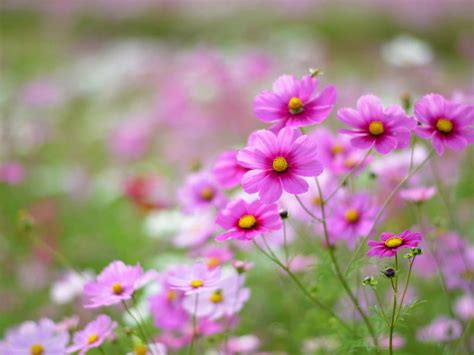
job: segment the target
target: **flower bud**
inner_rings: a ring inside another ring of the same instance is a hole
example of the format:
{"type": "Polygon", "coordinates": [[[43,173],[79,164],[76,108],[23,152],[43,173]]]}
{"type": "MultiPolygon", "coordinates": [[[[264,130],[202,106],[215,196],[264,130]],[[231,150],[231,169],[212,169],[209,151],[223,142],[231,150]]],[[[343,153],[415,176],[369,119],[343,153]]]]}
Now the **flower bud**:
{"type": "Polygon", "coordinates": [[[390,268],[386,268],[382,273],[383,273],[385,277],[390,278],[392,278],[396,276],[396,270],[394,268],[388,267],[390,268]]]}

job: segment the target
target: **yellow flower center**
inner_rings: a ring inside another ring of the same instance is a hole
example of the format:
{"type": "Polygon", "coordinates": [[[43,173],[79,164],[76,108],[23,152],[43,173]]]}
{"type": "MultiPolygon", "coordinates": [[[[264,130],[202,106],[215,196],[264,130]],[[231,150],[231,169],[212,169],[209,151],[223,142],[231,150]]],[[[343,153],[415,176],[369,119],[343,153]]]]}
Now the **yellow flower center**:
{"type": "Polygon", "coordinates": [[[278,156],[273,160],[272,167],[273,171],[280,173],[285,172],[288,168],[288,164],[287,160],[283,157],[282,156],[278,156]]]}
{"type": "Polygon", "coordinates": [[[238,224],[240,229],[249,229],[253,228],[256,224],[257,222],[256,218],[252,215],[243,215],[239,220],[238,224]]]}
{"type": "Polygon", "coordinates": [[[35,344],[31,346],[30,351],[31,355],[42,355],[44,352],[44,347],[42,345],[38,344],[35,344]]]}
{"type": "Polygon", "coordinates": [[[320,206],[322,202],[321,197],[319,196],[314,196],[312,200],[312,203],[316,206],[320,206]]]}
{"type": "Polygon", "coordinates": [[[209,259],[208,257],[207,264],[208,268],[212,269],[220,265],[220,259],[216,257],[210,257],[209,259]]]}
{"type": "Polygon", "coordinates": [[[190,284],[192,288],[196,288],[195,289],[202,287],[204,285],[203,281],[199,279],[194,279],[196,280],[192,280],[190,284]]]}
{"type": "Polygon", "coordinates": [[[333,155],[337,155],[343,153],[344,151],[344,146],[340,144],[334,144],[331,148],[331,152],[333,155]]]}
{"type": "Polygon", "coordinates": [[[99,339],[99,335],[97,334],[93,334],[89,336],[87,342],[88,340],[88,344],[92,344],[98,341],[99,339]]]}
{"type": "Polygon", "coordinates": [[[384,127],[383,122],[375,120],[377,121],[372,121],[369,125],[369,130],[370,134],[374,136],[378,136],[384,133],[384,127]]]}
{"type": "Polygon", "coordinates": [[[209,187],[206,187],[201,190],[201,198],[206,201],[210,201],[213,199],[214,195],[214,191],[213,189],[209,187]]]}
{"type": "Polygon", "coordinates": [[[222,293],[219,289],[218,291],[213,292],[209,298],[210,301],[215,304],[220,303],[224,300],[223,299],[222,293]]]}
{"type": "Polygon", "coordinates": [[[301,113],[303,110],[303,104],[302,100],[296,97],[292,97],[289,101],[288,104],[288,108],[290,112],[290,113],[295,114],[301,113]]]}
{"type": "Polygon", "coordinates": [[[386,247],[391,248],[395,248],[401,245],[402,245],[403,241],[401,238],[397,237],[392,237],[388,239],[384,242],[384,243],[386,247]]]}
{"type": "Polygon", "coordinates": [[[146,355],[148,351],[147,347],[145,345],[141,344],[136,346],[135,345],[134,351],[135,355],[146,355]]]}
{"type": "Polygon", "coordinates": [[[360,216],[358,211],[355,209],[351,209],[353,208],[346,210],[344,217],[345,215],[345,218],[348,222],[353,223],[357,222],[360,216]]]}
{"type": "Polygon", "coordinates": [[[439,131],[443,133],[449,133],[451,132],[453,128],[453,124],[450,120],[443,118],[439,119],[438,119],[436,123],[436,127],[438,130],[439,131]]]}
{"type": "Polygon", "coordinates": [[[171,302],[172,301],[176,299],[176,292],[173,290],[169,290],[166,295],[167,300],[171,302]]]}
{"type": "Polygon", "coordinates": [[[112,286],[112,292],[116,295],[121,295],[124,290],[121,284],[119,283],[114,283],[112,286]]]}

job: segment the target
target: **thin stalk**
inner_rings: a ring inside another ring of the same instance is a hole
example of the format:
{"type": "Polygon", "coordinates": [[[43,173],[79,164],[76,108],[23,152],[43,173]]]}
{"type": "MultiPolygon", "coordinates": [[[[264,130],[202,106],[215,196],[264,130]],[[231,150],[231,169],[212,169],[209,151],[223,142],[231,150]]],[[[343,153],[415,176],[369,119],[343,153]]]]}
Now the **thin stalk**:
{"type": "Polygon", "coordinates": [[[189,355],[193,354],[194,348],[195,339],[196,333],[196,329],[197,317],[196,317],[198,302],[199,294],[196,294],[195,296],[195,300],[194,309],[192,317],[192,333],[191,342],[188,351],[188,355],[189,355]]]}
{"type": "Polygon", "coordinates": [[[122,303],[126,311],[135,322],[143,338],[143,340],[145,343],[146,344],[148,343],[148,339],[140,323],[136,317],[133,314],[129,308],[125,301],[122,300],[122,303]]]}
{"type": "Polygon", "coordinates": [[[408,275],[407,276],[402,294],[402,296],[399,303],[399,307],[395,318],[395,323],[397,323],[402,309],[405,298],[407,292],[410,279],[412,271],[412,269],[416,256],[416,255],[412,257],[412,258],[409,265],[408,275]]]}
{"type": "MultiPolygon", "coordinates": [[[[354,295],[341,271],[341,270],[335,256],[334,251],[330,243],[325,214],[325,203],[320,204],[321,211],[325,241],[328,246],[329,254],[337,275],[342,285],[352,302],[363,319],[366,325],[375,346],[375,351],[378,352],[378,340],[376,336],[375,331],[368,317],[362,309],[357,299],[354,295]]],[[[324,200],[321,187],[317,178],[315,179],[319,194],[324,202],[324,200]]]]}
{"type": "MultiPolygon", "coordinates": [[[[389,331],[389,354],[392,355],[393,353],[393,335],[395,324],[395,315],[397,307],[398,289],[398,275],[395,276],[395,280],[394,282],[392,277],[392,279],[390,279],[393,290],[393,306],[392,310],[391,321],[389,331]]],[[[395,266],[396,274],[398,271],[398,261],[397,254],[395,254],[395,266]]]]}
{"type": "Polygon", "coordinates": [[[285,260],[285,264],[288,268],[289,266],[289,254],[287,240],[287,233],[285,220],[283,220],[283,228],[284,246],[285,260]]]}
{"type": "MultiPolygon", "coordinates": [[[[322,223],[322,220],[311,212],[303,203],[299,197],[298,195],[294,195],[296,199],[304,211],[314,220],[320,223],[322,223]]],[[[321,203],[324,203],[322,197],[321,198],[321,203]]]]}
{"type": "Polygon", "coordinates": [[[324,201],[321,197],[321,199],[326,203],[332,198],[347,181],[353,174],[366,160],[370,154],[373,150],[373,148],[372,148],[367,151],[367,152],[361,161],[360,161],[355,165],[352,168],[341,180],[337,187],[336,188],[324,201]]]}
{"type": "Polygon", "coordinates": [[[371,287],[376,298],[377,303],[380,309],[383,316],[383,318],[387,326],[389,326],[389,321],[388,323],[387,317],[385,311],[383,307],[383,303],[382,303],[379,295],[374,287],[371,287]]]}
{"type": "Polygon", "coordinates": [[[263,249],[254,239],[253,242],[257,249],[269,259],[280,267],[292,280],[307,298],[314,304],[328,313],[337,320],[338,320],[340,324],[344,326],[344,328],[350,332],[352,332],[352,329],[338,316],[333,312],[331,308],[324,304],[312,295],[305,287],[297,277],[297,276],[292,273],[290,269],[283,264],[276,258],[275,258],[270,254],[263,249]]]}

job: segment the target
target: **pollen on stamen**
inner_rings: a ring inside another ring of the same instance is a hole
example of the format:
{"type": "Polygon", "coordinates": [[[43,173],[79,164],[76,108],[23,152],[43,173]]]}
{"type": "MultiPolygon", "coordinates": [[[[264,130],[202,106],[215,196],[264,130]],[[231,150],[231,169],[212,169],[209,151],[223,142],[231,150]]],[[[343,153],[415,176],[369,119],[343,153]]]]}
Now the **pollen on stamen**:
{"type": "Polygon", "coordinates": [[[218,291],[213,292],[209,298],[210,301],[215,304],[223,302],[224,299],[221,291],[220,290],[216,290],[218,291]]]}
{"type": "Polygon", "coordinates": [[[207,267],[210,269],[212,269],[220,265],[220,259],[216,257],[209,257],[207,261],[207,267]]]}
{"type": "Polygon", "coordinates": [[[202,287],[204,285],[203,281],[199,279],[196,279],[191,281],[190,286],[195,289],[202,287]]]}
{"type": "Polygon", "coordinates": [[[40,344],[35,344],[31,346],[30,351],[31,355],[42,355],[44,352],[44,347],[40,344]]]}
{"type": "Polygon", "coordinates": [[[214,195],[214,191],[213,189],[209,187],[206,187],[202,189],[200,194],[202,199],[206,201],[210,201],[213,199],[214,195]]]}
{"type": "Polygon", "coordinates": [[[292,114],[296,114],[301,113],[304,109],[302,100],[297,97],[293,97],[289,100],[288,104],[288,108],[290,113],[292,114]]]}
{"type": "Polygon", "coordinates": [[[346,211],[344,215],[345,218],[348,222],[353,223],[357,222],[360,216],[358,211],[356,209],[352,209],[352,208],[346,211]]]}
{"type": "Polygon", "coordinates": [[[148,351],[147,347],[141,343],[134,348],[134,354],[137,355],[147,355],[148,351]]]}
{"type": "Polygon", "coordinates": [[[441,118],[442,119],[438,119],[436,123],[436,127],[438,130],[439,131],[443,133],[450,133],[453,129],[453,124],[449,119],[441,118]]]}
{"type": "Polygon", "coordinates": [[[238,222],[239,228],[244,229],[250,229],[254,227],[256,225],[257,221],[255,217],[255,216],[247,214],[241,217],[238,222]]]}
{"type": "Polygon", "coordinates": [[[373,121],[369,124],[369,130],[370,134],[374,136],[378,136],[384,133],[384,126],[382,122],[377,120],[373,121]]]}
{"type": "Polygon", "coordinates": [[[391,248],[395,248],[401,245],[402,245],[403,241],[401,238],[397,237],[392,237],[388,239],[384,242],[384,243],[386,247],[391,248]]]}
{"type": "Polygon", "coordinates": [[[112,286],[112,291],[115,295],[119,295],[123,293],[124,290],[121,284],[119,283],[114,283],[112,286]]]}
{"type": "Polygon", "coordinates": [[[93,334],[89,336],[87,342],[88,340],[88,344],[92,344],[96,342],[97,340],[98,342],[99,336],[98,334],[93,334]]]}
{"type": "Polygon", "coordinates": [[[273,171],[280,173],[285,172],[288,168],[288,164],[287,160],[283,157],[281,156],[275,157],[272,163],[272,167],[273,171]]]}

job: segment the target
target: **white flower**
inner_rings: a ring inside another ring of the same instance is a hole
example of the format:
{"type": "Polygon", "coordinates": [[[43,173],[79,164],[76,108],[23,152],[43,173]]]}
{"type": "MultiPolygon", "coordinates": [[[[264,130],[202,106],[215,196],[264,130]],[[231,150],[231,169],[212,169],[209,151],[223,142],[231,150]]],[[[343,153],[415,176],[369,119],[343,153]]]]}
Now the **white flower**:
{"type": "Polygon", "coordinates": [[[381,55],[386,62],[397,67],[405,67],[426,65],[432,61],[433,55],[431,48],[426,42],[408,35],[401,35],[383,46],[381,50],[381,55]]]}

